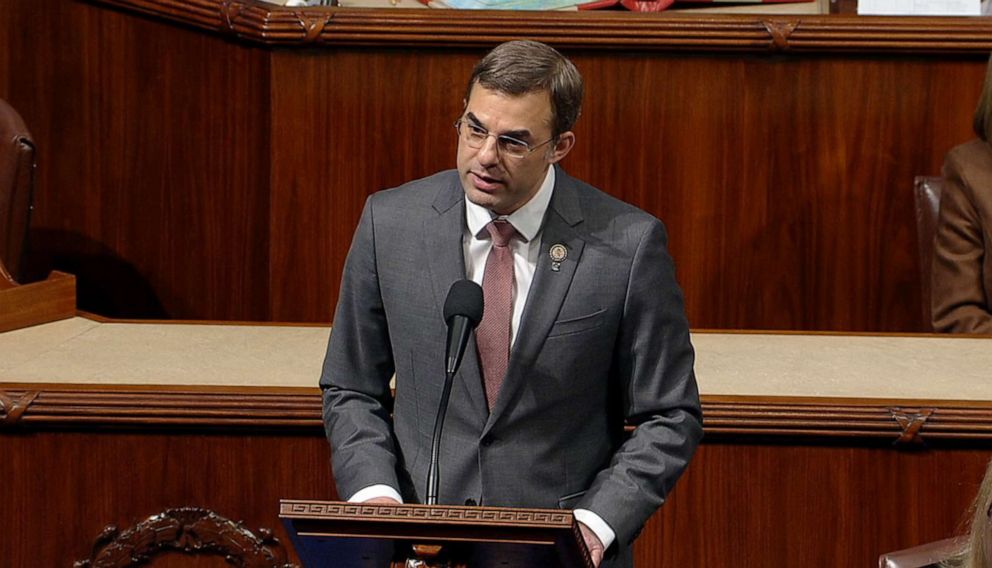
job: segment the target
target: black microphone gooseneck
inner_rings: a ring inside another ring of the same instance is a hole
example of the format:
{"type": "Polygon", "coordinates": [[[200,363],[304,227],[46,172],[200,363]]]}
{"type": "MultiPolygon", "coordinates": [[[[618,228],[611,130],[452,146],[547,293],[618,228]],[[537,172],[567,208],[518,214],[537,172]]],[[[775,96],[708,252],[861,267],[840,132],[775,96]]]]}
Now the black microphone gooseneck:
{"type": "Polygon", "coordinates": [[[450,288],[444,305],[443,314],[448,327],[446,352],[445,356],[446,376],[434,428],[427,482],[426,505],[436,505],[439,481],[438,466],[441,435],[454,376],[459,367],[472,331],[482,319],[484,308],[482,287],[468,279],[454,282],[450,288]]]}

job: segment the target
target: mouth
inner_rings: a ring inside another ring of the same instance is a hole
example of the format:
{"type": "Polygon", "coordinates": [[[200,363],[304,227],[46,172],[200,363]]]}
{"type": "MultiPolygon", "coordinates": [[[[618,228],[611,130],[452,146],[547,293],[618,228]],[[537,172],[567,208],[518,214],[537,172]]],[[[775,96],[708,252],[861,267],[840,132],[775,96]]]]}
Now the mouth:
{"type": "Polygon", "coordinates": [[[496,190],[504,184],[502,180],[485,175],[485,174],[474,171],[469,171],[473,186],[483,192],[491,192],[496,190]]]}

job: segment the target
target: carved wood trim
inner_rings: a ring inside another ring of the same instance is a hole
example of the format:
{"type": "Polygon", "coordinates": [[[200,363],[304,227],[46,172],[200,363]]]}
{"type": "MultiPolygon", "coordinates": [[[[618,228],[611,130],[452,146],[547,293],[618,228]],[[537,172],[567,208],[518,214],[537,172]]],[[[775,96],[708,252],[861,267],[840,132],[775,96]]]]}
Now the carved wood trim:
{"type": "MultiPolygon", "coordinates": [[[[275,431],[288,429],[322,431],[321,399],[318,389],[288,389],[193,387],[177,389],[126,386],[98,388],[82,385],[0,384],[0,429],[103,428],[122,428],[153,431],[173,428],[240,429],[275,431]]],[[[703,396],[704,429],[708,437],[857,438],[891,442],[899,445],[961,440],[992,440],[992,402],[804,398],[800,397],[703,396]]]]}
{"type": "MultiPolygon", "coordinates": [[[[420,539],[432,544],[483,541],[490,543],[525,544],[562,547],[559,552],[569,553],[573,543],[584,548],[580,531],[571,510],[509,508],[406,504],[360,504],[331,501],[281,500],[279,517],[286,524],[292,526],[292,531],[302,536],[312,536],[400,538],[411,542],[417,551],[420,539]]],[[[585,566],[592,567],[588,554],[574,550],[576,563],[580,555],[585,561],[585,566]]],[[[421,548],[418,552],[435,552],[421,548]]],[[[456,561],[453,565],[462,566],[456,561]]]]}
{"type": "MultiPolygon", "coordinates": [[[[28,401],[31,406],[20,409],[17,415],[19,427],[121,427],[145,429],[158,429],[174,427],[205,427],[261,429],[322,428],[321,399],[315,392],[267,392],[251,389],[226,391],[189,389],[183,390],[112,388],[97,389],[43,388],[28,398],[25,390],[0,390],[0,407],[11,408],[5,401],[28,401]]],[[[0,428],[14,425],[0,409],[0,428]]]]}
{"type": "Polygon", "coordinates": [[[422,505],[358,504],[340,502],[284,500],[280,504],[280,515],[296,519],[353,520],[357,514],[367,522],[386,521],[396,523],[410,523],[417,524],[425,520],[442,521],[446,524],[475,524],[483,520],[490,526],[502,526],[536,528],[568,528],[572,526],[572,512],[568,510],[557,511],[553,510],[482,507],[467,507],[436,505],[432,506],[422,505]]]}
{"type": "Polygon", "coordinates": [[[39,394],[38,392],[31,391],[16,393],[6,393],[0,390],[0,425],[9,426],[16,424],[26,410],[39,394]]]}
{"type": "Polygon", "coordinates": [[[930,402],[923,409],[918,400],[913,406],[883,401],[848,399],[827,400],[774,398],[718,397],[708,400],[703,398],[704,430],[708,436],[760,436],[783,437],[850,438],[889,440],[895,445],[920,444],[924,438],[929,442],[959,440],[992,440],[992,404],[981,402],[930,402]]]}
{"type": "Polygon", "coordinates": [[[817,52],[950,53],[984,55],[992,48],[992,23],[986,18],[865,17],[832,15],[798,16],[656,14],[616,12],[513,12],[336,8],[285,8],[250,0],[89,0],[94,3],[110,5],[271,46],[451,46],[489,47],[506,40],[522,37],[538,39],[557,46],[601,50],[666,50],[777,52],[797,53],[817,52]]]}
{"type": "Polygon", "coordinates": [[[923,438],[919,435],[926,421],[934,412],[933,408],[909,410],[900,408],[889,408],[890,412],[902,430],[901,434],[894,444],[899,445],[923,445],[923,438]]]}
{"type": "Polygon", "coordinates": [[[160,553],[176,551],[192,554],[223,555],[230,565],[248,568],[297,568],[292,564],[287,563],[285,550],[269,529],[259,529],[258,535],[245,528],[243,523],[231,521],[211,511],[197,508],[180,508],[166,510],[150,517],[121,532],[114,526],[107,526],[96,539],[90,559],[74,562],[74,568],[102,568],[127,567],[144,563],[160,553]]]}

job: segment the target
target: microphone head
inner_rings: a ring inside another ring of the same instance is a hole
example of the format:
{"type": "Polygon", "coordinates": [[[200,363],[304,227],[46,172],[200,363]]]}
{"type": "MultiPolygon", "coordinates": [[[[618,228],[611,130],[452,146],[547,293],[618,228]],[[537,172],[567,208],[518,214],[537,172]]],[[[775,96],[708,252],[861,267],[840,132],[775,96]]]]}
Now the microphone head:
{"type": "Polygon", "coordinates": [[[443,313],[445,321],[450,323],[452,316],[465,316],[470,322],[474,329],[482,319],[484,308],[483,292],[481,287],[471,280],[463,279],[454,282],[450,288],[444,306],[443,313]]]}

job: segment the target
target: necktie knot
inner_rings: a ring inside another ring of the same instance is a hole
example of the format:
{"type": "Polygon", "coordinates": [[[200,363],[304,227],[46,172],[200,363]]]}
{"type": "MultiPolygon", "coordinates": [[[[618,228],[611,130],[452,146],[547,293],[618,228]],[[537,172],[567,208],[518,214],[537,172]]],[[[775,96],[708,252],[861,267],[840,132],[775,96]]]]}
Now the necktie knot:
{"type": "Polygon", "coordinates": [[[505,220],[497,219],[490,222],[486,227],[493,241],[493,246],[498,247],[506,247],[510,241],[517,232],[511,223],[505,220]]]}

